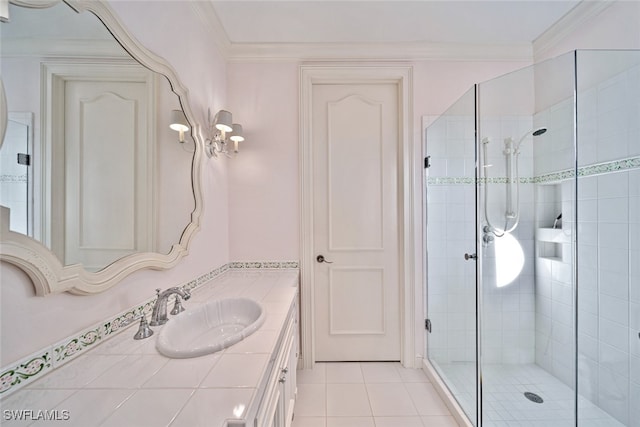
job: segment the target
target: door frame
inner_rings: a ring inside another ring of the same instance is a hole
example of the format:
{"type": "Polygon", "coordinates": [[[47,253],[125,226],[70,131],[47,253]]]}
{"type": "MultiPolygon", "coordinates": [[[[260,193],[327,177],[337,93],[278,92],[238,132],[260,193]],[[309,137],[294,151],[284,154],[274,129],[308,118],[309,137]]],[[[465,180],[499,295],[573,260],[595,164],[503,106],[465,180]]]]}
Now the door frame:
{"type": "Polygon", "coordinates": [[[414,166],[413,109],[412,66],[400,63],[372,63],[368,64],[324,64],[300,66],[299,79],[299,160],[300,246],[300,294],[301,348],[300,361],[304,369],[311,369],[315,364],[314,281],[313,196],[313,187],[312,118],[313,86],[317,84],[394,84],[398,86],[399,102],[398,109],[399,117],[398,184],[399,206],[398,225],[400,238],[399,271],[400,287],[399,291],[400,313],[401,362],[404,367],[415,367],[415,257],[414,236],[416,225],[414,202],[414,166]]]}
{"type": "MultiPolygon", "coordinates": [[[[145,134],[147,138],[147,145],[145,161],[149,166],[145,175],[146,182],[153,184],[156,171],[155,164],[156,154],[153,142],[156,138],[155,124],[158,85],[157,76],[152,72],[136,63],[113,60],[78,60],[71,58],[64,58],[59,60],[43,61],[41,65],[41,83],[42,91],[41,108],[42,114],[41,121],[42,137],[40,143],[40,217],[41,242],[63,261],[65,252],[64,243],[66,239],[65,228],[53,224],[65,224],[64,201],[64,169],[56,166],[64,165],[65,127],[65,85],[69,82],[95,81],[116,83],[121,82],[132,82],[141,83],[146,86],[147,109],[145,134]]],[[[146,243],[146,247],[154,247],[155,224],[157,223],[155,204],[157,196],[155,187],[141,195],[143,204],[150,210],[152,220],[146,224],[146,235],[151,237],[146,243]]]]}

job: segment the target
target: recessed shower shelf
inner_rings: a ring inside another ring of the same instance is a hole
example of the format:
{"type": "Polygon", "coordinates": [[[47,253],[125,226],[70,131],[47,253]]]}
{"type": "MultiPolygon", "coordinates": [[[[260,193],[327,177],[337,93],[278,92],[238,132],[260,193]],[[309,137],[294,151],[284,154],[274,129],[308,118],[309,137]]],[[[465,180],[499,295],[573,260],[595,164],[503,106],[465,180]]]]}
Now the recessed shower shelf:
{"type": "Polygon", "coordinates": [[[562,244],[571,242],[562,229],[552,228],[538,228],[536,231],[536,237],[538,249],[538,254],[539,258],[545,259],[557,262],[563,262],[562,253],[562,244]]]}
{"type": "Polygon", "coordinates": [[[564,233],[562,229],[554,228],[538,228],[536,234],[536,239],[543,242],[564,243],[569,243],[569,237],[564,233]]]}

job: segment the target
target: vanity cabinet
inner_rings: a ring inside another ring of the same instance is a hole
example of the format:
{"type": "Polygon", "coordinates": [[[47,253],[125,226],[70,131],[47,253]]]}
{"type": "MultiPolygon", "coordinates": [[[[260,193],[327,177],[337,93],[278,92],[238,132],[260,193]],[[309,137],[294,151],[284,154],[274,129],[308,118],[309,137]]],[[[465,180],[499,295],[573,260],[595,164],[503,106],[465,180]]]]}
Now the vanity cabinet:
{"type": "Polygon", "coordinates": [[[298,356],[298,333],[297,304],[293,303],[285,324],[284,331],[279,340],[279,344],[276,351],[271,359],[272,363],[260,405],[255,418],[254,427],[290,427],[292,424],[296,394],[296,372],[298,356]]]}

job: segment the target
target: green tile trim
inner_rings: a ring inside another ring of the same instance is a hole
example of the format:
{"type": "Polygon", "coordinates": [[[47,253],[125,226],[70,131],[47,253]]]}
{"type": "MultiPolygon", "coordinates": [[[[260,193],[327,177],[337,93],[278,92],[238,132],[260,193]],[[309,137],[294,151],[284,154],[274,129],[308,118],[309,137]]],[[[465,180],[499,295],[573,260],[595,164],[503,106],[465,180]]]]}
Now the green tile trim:
{"type": "Polygon", "coordinates": [[[0,379],[0,396],[3,396],[13,390],[21,387],[30,382],[35,378],[40,377],[45,373],[53,369],[50,352],[48,349],[44,351],[28,357],[10,367],[1,370],[0,379]]]}
{"type": "MultiPolygon", "coordinates": [[[[578,177],[584,177],[593,176],[622,171],[640,169],[640,157],[633,157],[625,159],[583,166],[578,168],[578,177]]],[[[559,182],[569,179],[573,179],[575,176],[574,168],[545,174],[537,176],[520,178],[520,183],[525,184],[541,184],[559,182]]],[[[427,177],[427,185],[455,185],[459,184],[470,185],[477,183],[475,177],[427,177]]],[[[478,183],[506,184],[509,180],[505,177],[496,177],[498,178],[478,179],[478,183]]]]}
{"type": "Polygon", "coordinates": [[[295,269],[299,268],[299,261],[246,261],[244,262],[234,262],[230,263],[230,268],[233,269],[295,269]]]}
{"type": "Polygon", "coordinates": [[[621,160],[602,163],[578,168],[578,176],[587,176],[596,175],[620,171],[637,169],[640,168],[640,157],[629,158],[621,160]]]}
{"type": "Polygon", "coordinates": [[[54,367],[57,367],[61,363],[63,363],[76,356],[86,348],[91,346],[102,339],[102,327],[97,327],[97,328],[87,331],[65,343],[53,346],[54,360],[54,367]]]}

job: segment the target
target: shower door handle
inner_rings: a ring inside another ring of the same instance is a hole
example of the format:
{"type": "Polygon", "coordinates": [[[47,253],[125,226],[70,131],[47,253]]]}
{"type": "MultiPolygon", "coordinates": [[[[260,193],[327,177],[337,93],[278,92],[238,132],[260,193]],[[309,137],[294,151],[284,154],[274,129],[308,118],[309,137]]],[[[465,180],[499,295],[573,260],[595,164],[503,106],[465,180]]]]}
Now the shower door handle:
{"type": "Polygon", "coordinates": [[[476,260],[477,258],[477,254],[471,254],[465,253],[464,257],[466,261],[471,259],[476,260]]]}

